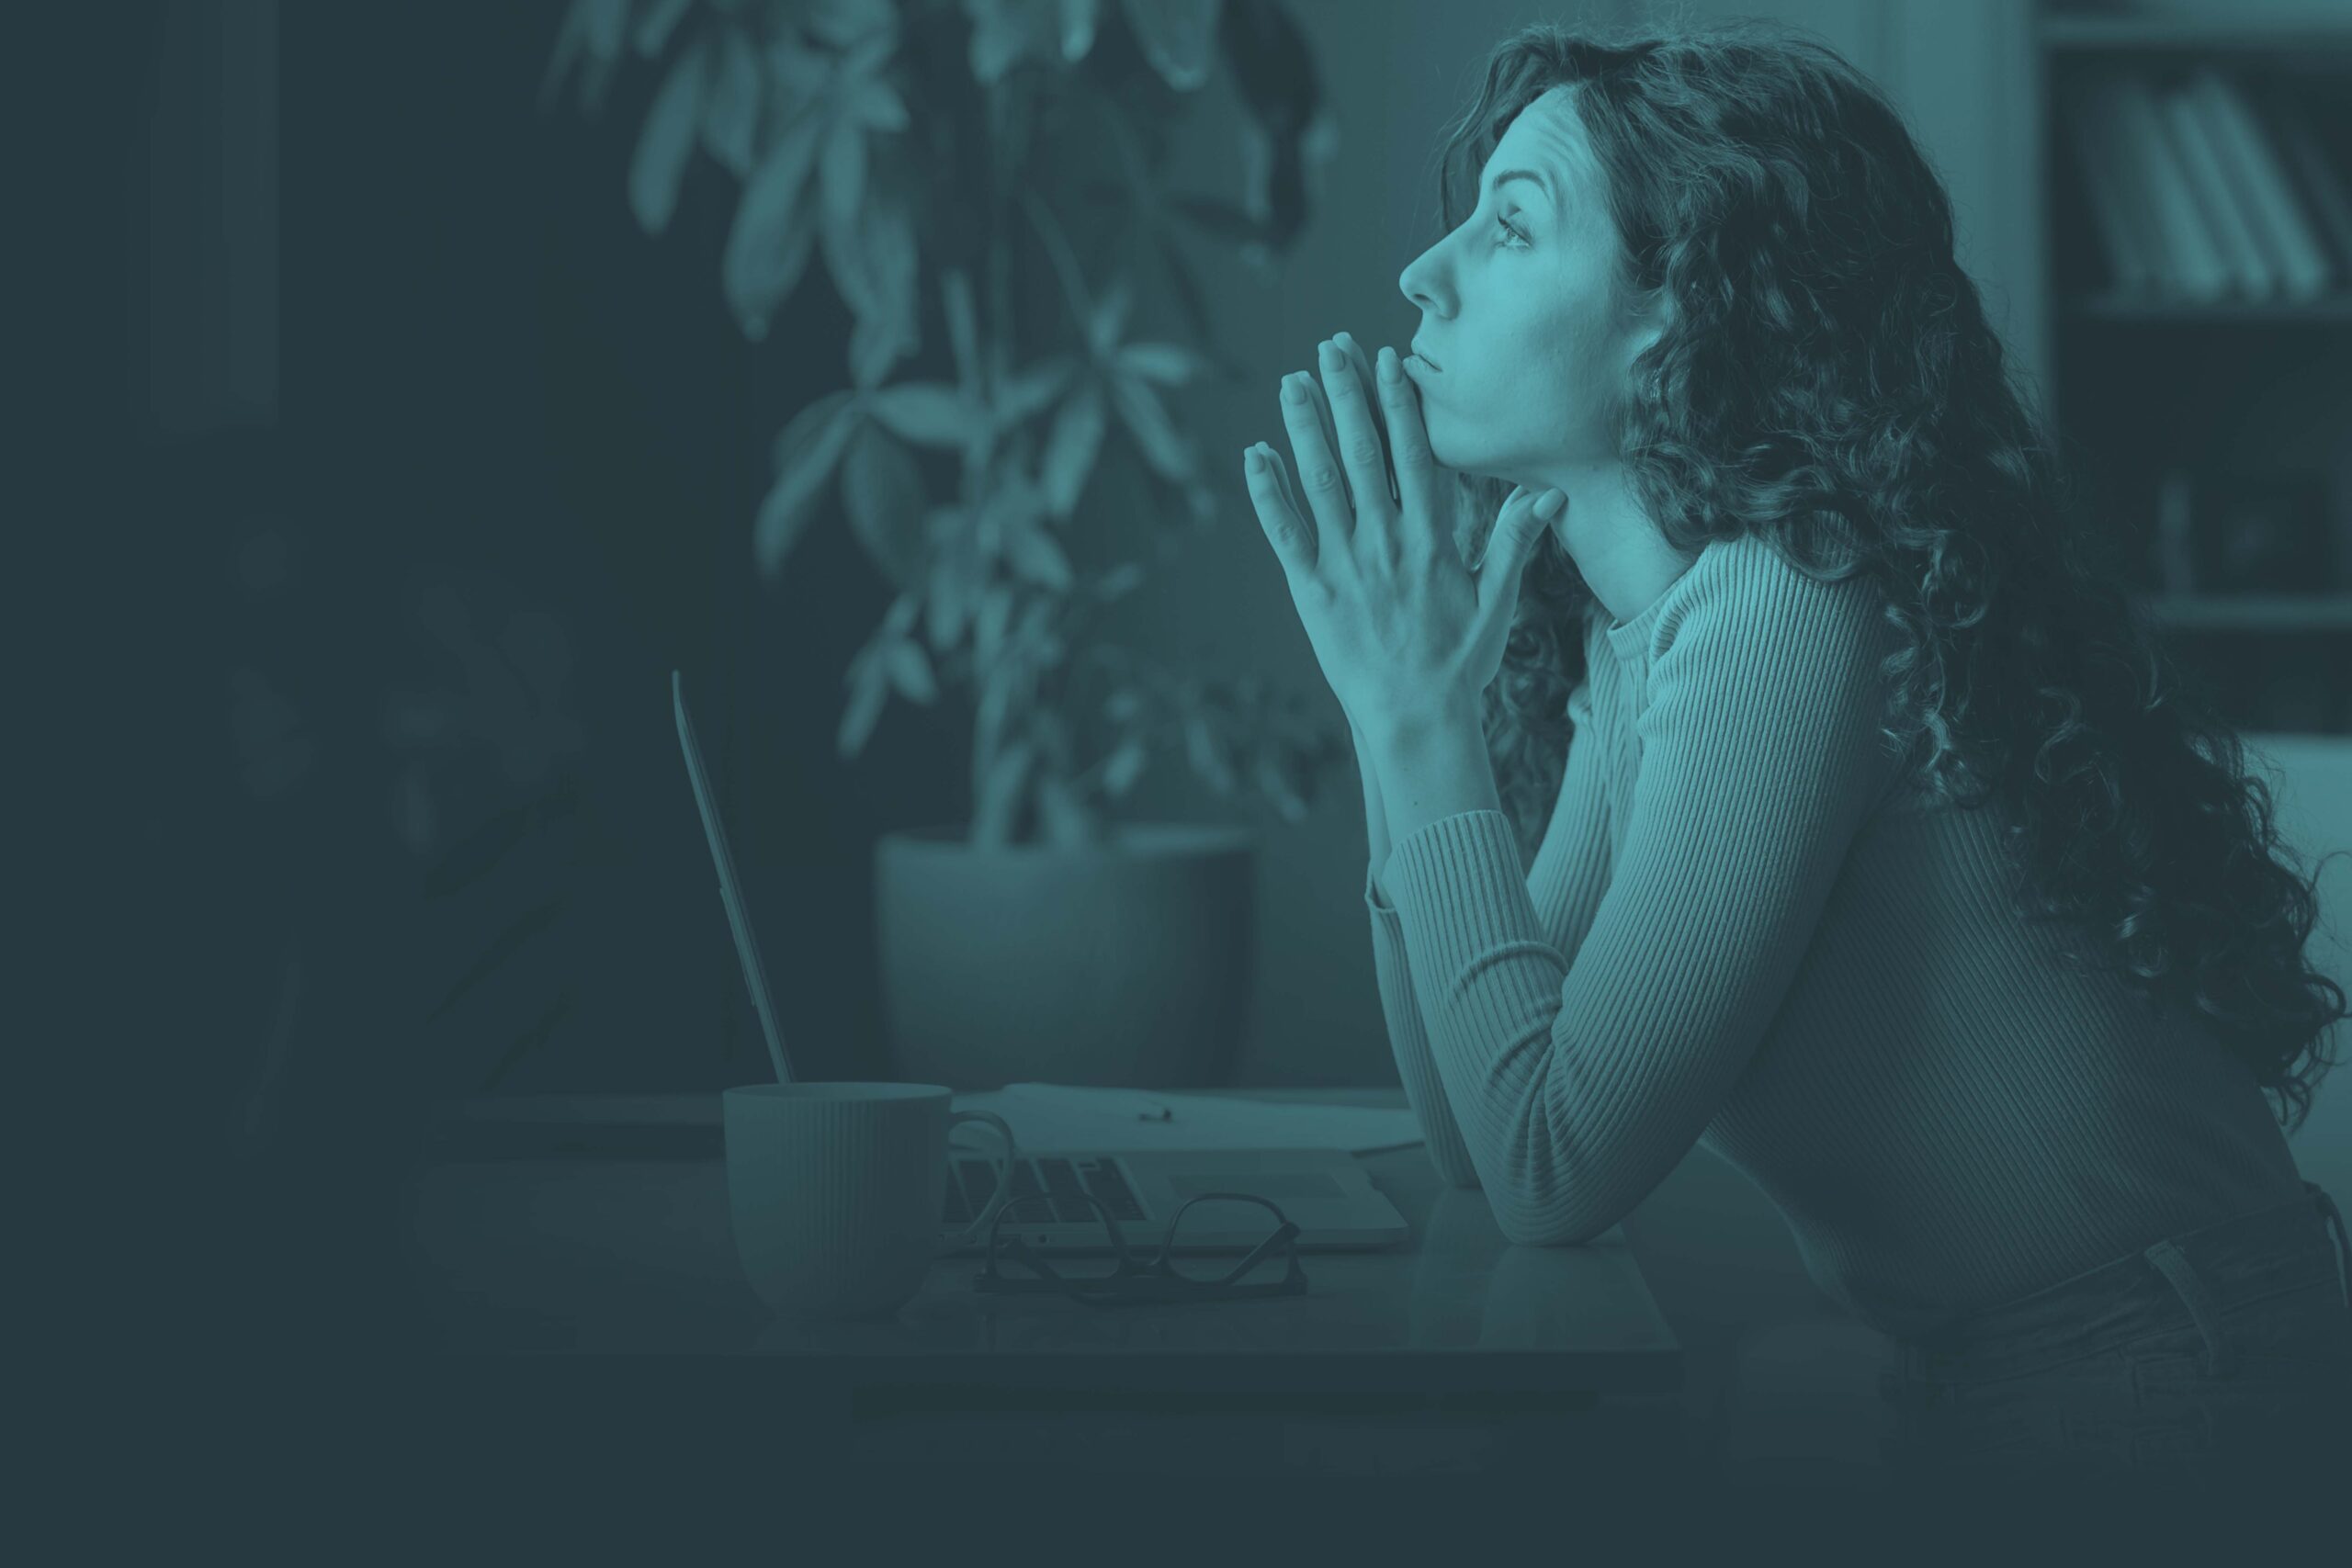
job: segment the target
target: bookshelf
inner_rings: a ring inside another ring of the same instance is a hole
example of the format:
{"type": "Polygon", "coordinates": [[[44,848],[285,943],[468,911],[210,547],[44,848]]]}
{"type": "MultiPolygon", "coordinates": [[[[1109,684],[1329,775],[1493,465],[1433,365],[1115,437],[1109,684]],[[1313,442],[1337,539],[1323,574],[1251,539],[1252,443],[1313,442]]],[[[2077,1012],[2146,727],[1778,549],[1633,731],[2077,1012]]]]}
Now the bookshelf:
{"type": "Polygon", "coordinates": [[[2268,17],[2225,0],[2177,0],[2145,13],[2044,0],[2033,22],[2046,141],[2040,162],[2043,278],[2052,302],[2044,389],[2098,515],[2114,530],[2114,556],[2155,625],[2244,730],[2352,735],[2352,6],[2340,20],[2268,17]]]}

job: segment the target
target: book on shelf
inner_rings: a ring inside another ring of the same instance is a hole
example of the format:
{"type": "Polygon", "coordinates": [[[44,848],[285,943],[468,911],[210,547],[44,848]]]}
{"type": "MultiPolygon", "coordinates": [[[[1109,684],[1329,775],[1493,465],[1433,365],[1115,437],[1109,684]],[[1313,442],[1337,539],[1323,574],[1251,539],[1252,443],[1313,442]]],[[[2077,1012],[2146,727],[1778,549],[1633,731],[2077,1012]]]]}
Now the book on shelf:
{"type": "Polygon", "coordinates": [[[2252,300],[2271,299],[2278,285],[2278,272],[2267,249],[2267,236],[2256,233],[2254,216],[2242,206],[2240,195],[2205,122],[2202,103],[2182,85],[2151,90],[2176,163],[2228,278],[2228,292],[2252,300]]]}
{"type": "Polygon", "coordinates": [[[2232,273],[2194,194],[2154,91],[2146,81],[2133,73],[2118,72],[2108,77],[2107,100],[2118,123],[2140,191],[2155,213],[2163,247],[2159,274],[2169,290],[2199,302],[2220,301],[2232,287],[2232,273]]]}
{"type": "Polygon", "coordinates": [[[2257,98],[2233,77],[2202,64],[2160,87],[2145,73],[2110,65],[2086,72],[2064,115],[2088,190],[2091,212],[2116,287],[2126,293],[2152,288],[2199,302],[2320,299],[2352,276],[2352,208],[2309,109],[2288,82],[2278,82],[2257,98]]]}
{"type": "Polygon", "coordinates": [[[2335,270],[2290,186],[2283,164],[2274,153],[2253,114],[2243,85],[2207,65],[2193,72],[2183,96],[2202,111],[2202,120],[2227,185],[2239,199],[2246,223],[2273,262],[2278,293],[2289,299],[2309,300],[2324,295],[2335,285],[2335,270]]]}

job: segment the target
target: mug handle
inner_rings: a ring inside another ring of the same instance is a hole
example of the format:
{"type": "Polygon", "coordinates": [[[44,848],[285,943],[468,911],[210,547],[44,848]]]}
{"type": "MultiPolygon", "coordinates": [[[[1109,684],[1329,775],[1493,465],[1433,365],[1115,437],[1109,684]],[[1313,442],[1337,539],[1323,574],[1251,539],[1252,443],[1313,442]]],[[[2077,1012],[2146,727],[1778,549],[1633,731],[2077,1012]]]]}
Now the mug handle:
{"type": "Polygon", "coordinates": [[[960,1235],[941,1241],[935,1247],[935,1255],[943,1256],[982,1238],[1011,1195],[1016,1148],[1013,1133],[1003,1118],[988,1111],[968,1111],[951,1113],[947,1123],[950,1135],[955,1127],[968,1122],[983,1122],[994,1127],[1005,1145],[994,1192],[983,1210],[960,1235]]]}

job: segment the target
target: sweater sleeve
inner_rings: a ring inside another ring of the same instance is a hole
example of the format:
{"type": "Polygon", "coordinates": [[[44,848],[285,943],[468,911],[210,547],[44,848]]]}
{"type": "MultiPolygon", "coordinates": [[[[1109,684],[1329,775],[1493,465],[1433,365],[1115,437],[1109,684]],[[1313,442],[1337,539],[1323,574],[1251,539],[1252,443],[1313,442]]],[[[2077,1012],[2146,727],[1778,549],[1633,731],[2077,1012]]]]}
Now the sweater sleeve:
{"type": "MultiPolygon", "coordinates": [[[[1589,682],[1579,682],[1566,703],[1574,731],[1559,795],[1530,872],[1528,893],[1555,948],[1572,955],[1582,941],[1607,881],[1608,834],[1601,773],[1603,749],[1593,733],[1589,682]]],[[[1365,898],[1371,919],[1377,987],[1400,1077],[1437,1170],[1451,1186],[1466,1189],[1479,1185],[1478,1168],[1469,1154],[1434,1060],[1414,983],[1398,911],[1381,891],[1376,867],[1367,866],[1365,898]]]]}
{"type": "Polygon", "coordinates": [[[1787,992],[1858,827],[1883,796],[1893,769],[1879,735],[1883,622],[1868,582],[1816,583],[1762,550],[1740,553],[1714,573],[1686,573],[1687,594],[1652,627],[1646,702],[1635,725],[1640,754],[1618,861],[1574,962],[1535,915],[1503,815],[1481,809],[1430,822],[1393,849],[1388,873],[1438,1075],[1501,1229],[1512,1241],[1537,1246],[1588,1241],[1627,1215],[1697,1141],[1745,1067],[1787,992]]]}

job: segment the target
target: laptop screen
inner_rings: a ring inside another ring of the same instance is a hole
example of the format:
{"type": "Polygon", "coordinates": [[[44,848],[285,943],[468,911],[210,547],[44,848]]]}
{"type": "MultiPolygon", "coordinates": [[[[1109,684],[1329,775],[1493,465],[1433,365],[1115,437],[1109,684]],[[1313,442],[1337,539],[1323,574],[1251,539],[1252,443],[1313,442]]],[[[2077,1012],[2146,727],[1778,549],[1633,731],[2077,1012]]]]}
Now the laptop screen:
{"type": "Polygon", "coordinates": [[[777,1081],[786,1085],[798,1081],[791,1071],[775,1018],[752,927],[741,896],[740,881],[683,694],[682,674],[673,669],[673,708],[682,750],[717,873],[722,898],[738,954],[765,1039],[777,1081]]]}

